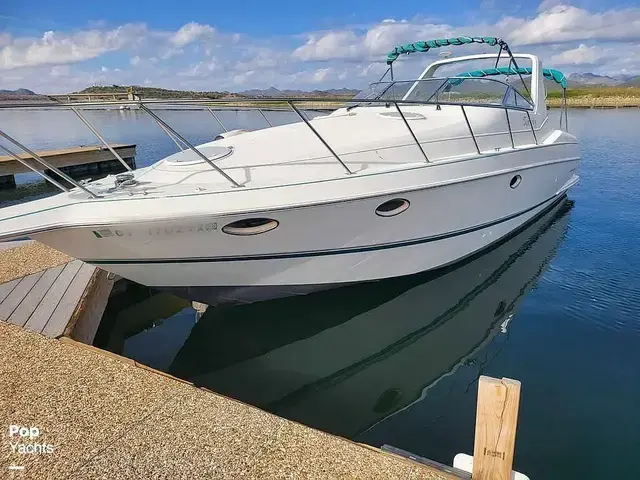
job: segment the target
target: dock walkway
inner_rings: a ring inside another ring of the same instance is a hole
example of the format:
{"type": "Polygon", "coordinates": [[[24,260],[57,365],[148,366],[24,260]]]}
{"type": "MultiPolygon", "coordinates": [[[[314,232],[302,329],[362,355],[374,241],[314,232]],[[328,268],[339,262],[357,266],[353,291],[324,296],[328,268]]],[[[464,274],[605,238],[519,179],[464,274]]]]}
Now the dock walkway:
{"type": "Polygon", "coordinates": [[[310,428],[215,393],[90,345],[105,307],[113,283],[103,271],[35,242],[0,245],[0,320],[0,391],[0,423],[5,429],[0,450],[0,478],[51,479],[226,478],[230,479],[309,478],[416,479],[455,480],[454,470],[443,466],[441,470],[310,428]],[[27,427],[30,437],[16,434],[20,427],[27,427]]]}
{"type": "Polygon", "coordinates": [[[0,452],[0,470],[2,478],[73,479],[101,478],[118,479],[160,478],[273,479],[287,478],[412,479],[450,480],[460,478],[397,456],[307,427],[179,380],[130,360],[66,338],[51,339],[6,323],[0,322],[0,424],[36,427],[39,435],[34,439],[3,436],[0,452]],[[9,442],[52,446],[52,453],[32,454],[12,453],[9,442]]]}
{"type": "Polygon", "coordinates": [[[11,244],[0,247],[0,262],[4,278],[0,278],[0,320],[19,326],[55,339],[65,334],[73,334],[74,338],[91,343],[103,311],[113,282],[107,279],[107,274],[93,266],[71,258],[36,242],[18,242],[13,249],[11,244]],[[50,261],[49,265],[34,261],[38,256],[45,257],[50,261]],[[96,290],[99,294],[100,300],[99,305],[89,303],[94,302],[96,290]],[[92,312],[97,306],[99,312],[92,312]]]}

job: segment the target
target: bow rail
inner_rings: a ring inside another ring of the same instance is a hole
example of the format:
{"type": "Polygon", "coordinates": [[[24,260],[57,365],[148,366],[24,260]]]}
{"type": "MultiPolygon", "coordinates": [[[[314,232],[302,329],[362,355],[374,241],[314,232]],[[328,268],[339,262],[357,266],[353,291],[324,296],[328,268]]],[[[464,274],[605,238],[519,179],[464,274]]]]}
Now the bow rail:
{"type": "MultiPolygon", "coordinates": [[[[534,143],[538,145],[538,140],[530,114],[532,107],[530,102],[523,97],[524,105],[510,104],[506,101],[512,91],[518,92],[511,85],[494,79],[482,79],[483,82],[496,82],[506,87],[501,102],[483,103],[483,98],[452,100],[450,88],[465,82],[478,81],[474,78],[448,77],[406,81],[380,82],[371,85],[384,85],[382,92],[363,92],[350,100],[340,97],[315,98],[285,97],[213,99],[175,99],[122,100],[91,102],[11,103],[0,104],[0,112],[4,109],[19,109],[45,108],[68,109],[74,112],[87,127],[124,166],[127,170],[131,170],[106,140],[80,112],[81,107],[110,106],[137,106],[140,110],[151,116],[158,125],[181,150],[188,149],[200,157],[236,189],[244,186],[234,179],[167,123],[151,107],[161,105],[173,106],[180,105],[194,107],[209,111],[224,131],[228,131],[214,110],[237,109],[257,110],[265,120],[268,129],[273,126],[264,112],[268,108],[293,111],[318,139],[350,176],[354,173],[313,125],[304,112],[306,103],[308,110],[318,109],[318,104],[339,108],[344,105],[348,109],[376,106],[394,107],[398,112],[412,140],[420,151],[426,162],[430,161],[402,110],[401,106],[434,105],[438,107],[447,105],[459,107],[478,155],[483,155],[465,109],[470,107],[500,109],[505,112],[512,149],[516,147],[508,111],[526,112],[534,143]],[[423,82],[440,82],[427,98],[421,98],[416,94],[409,98],[410,89],[398,96],[390,95],[393,89],[408,84],[415,86],[423,82]],[[444,93],[450,94],[445,98],[444,93]]],[[[0,129],[0,136],[28,155],[45,170],[51,170],[67,182],[95,199],[101,198],[89,189],[90,184],[80,182],[70,177],[41,158],[33,151],[0,129]]],[[[0,149],[63,191],[70,190],[43,171],[35,168],[10,149],[0,144],[0,149]]]]}

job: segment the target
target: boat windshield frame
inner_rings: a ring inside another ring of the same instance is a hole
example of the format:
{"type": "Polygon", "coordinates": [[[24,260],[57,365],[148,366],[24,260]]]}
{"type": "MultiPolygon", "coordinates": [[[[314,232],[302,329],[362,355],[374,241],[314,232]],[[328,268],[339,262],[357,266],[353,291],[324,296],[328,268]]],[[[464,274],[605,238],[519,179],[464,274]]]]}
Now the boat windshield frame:
{"type": "Polygon", "coordinates": [[[415,103],[431,105],[456,105],[486,107],[506,107],[519,110],[533,111],[534,107],[533,102],[511,84],[497,79],[482,77],[483,78],[473,77],[450,76],[446,77],[433,77],[408,80],[381,81],[369,83],[369,88],[361,91],[354,97],[353,102],[349,104],[347,108],[363,107],[379,105],[382,100],[399,85],[403,86],[412,85],[407,89],[401,89],[402,95],[398,98],[389,97],[389,102],[409,103],[415,103]],[[447,100],[440,98],[440,94],[450,92],[451,87],[471,82],[481,82],[484,86],[490,82],[504,86],[501,103],[489,103],[452,100],[450,94],[447,100]],[[426,100],[417,100],[411,97],[417,88],[427,82],[436,83],[436,87],[426,100]],[[509,103],[508,100],[512,92],[516,103],[509,103]]]}

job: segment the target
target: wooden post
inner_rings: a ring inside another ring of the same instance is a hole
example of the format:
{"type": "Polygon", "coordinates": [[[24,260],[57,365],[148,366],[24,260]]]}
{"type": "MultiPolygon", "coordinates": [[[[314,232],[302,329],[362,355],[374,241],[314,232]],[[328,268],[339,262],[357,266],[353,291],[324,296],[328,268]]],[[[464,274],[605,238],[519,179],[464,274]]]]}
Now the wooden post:
{"type": "Polygon", "coordinates": [[[481,375],[479,381],[473,462],[473,480],[510,480],[512,476],[512,471],[520,393],[521,385],[519,381],[503,378],[501,380],[481,375]]]}

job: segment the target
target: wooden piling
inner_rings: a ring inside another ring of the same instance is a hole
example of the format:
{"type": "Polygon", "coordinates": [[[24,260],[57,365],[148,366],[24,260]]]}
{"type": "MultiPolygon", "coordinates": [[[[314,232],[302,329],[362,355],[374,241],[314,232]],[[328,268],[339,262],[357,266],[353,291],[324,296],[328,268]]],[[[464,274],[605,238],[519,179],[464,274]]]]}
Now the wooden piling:
{"type": "Polygon", "coordinates": [[[519,381],[506,378],[498,379],[485,376],[481,376],[479,382],[473,463],[473,480],[511,480],[512,472],[517,422],[521,385],[519,381]]]}

